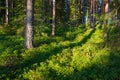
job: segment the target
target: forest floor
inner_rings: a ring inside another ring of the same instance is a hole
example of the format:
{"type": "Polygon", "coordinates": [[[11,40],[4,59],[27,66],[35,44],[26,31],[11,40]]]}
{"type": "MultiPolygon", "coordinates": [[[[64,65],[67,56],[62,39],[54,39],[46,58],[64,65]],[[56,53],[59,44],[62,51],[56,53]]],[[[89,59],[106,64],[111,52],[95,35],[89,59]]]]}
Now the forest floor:
{"type": "Polygon", "coordinates": [[[0,80],[120,80],[120,28],[118,27],[111,27],[108,33],[108,35],[106,39],[104,36],[104,32],[105,34],[104,28],[101,26],[96,26],[95,30],[91,30],[87,27],[81,25],[77,27],[69,27],[67,28],[66,26],[62,27],[58,27],[56,30],[56,36],[54,37],[50,36],[50,29],[44,27],[44,30],[35,27],[35,31],[34,44],[35,48],[33,49],[28,50],[24,48],[24,41],[23,32],[23,28],[17,29],[7,29],[9,28],[3,29],[0,25],[0,80]]]}

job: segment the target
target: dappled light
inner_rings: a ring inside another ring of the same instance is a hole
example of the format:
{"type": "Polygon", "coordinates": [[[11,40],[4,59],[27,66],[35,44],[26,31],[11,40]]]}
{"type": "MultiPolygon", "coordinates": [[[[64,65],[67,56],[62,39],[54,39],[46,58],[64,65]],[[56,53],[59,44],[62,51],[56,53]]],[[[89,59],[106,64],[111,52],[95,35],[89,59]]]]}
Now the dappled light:
{"type": "MultiPolygon", "coordinates": [[[[79,31],[69,31],[73,33],[73,34],[70,35],[74,35],[74,39],[69,39],[71,36],[67,36],[67,38],[60,36],[60,35],[53,38],[53,37],[46,36],[46,37],[41,35],[41,36],[40,40],[34,39],[36,40],[36,44],[34,45],[38,45],[35,49],[26,50],[22,47],[23,45],[23,38],[18,36],[18,37],[13,36],[4,34],[1,33],[0,38],[1,38],[0,43],[1,41],[0,50],[1,54],[0,59],[0,78],[3,79],[9,78],[12,79],[28,79],[32,80],[37,79],[45,79],[50,78],[48,79],[64,80],[68,79],[73,80],[86,79],[110,79],[108,78],[115,79],[119,79],[119,67],[120,67],[119,63],[120,59],[119,60],[120,50],[119,37],[115,38],[114,37],[113,33],[118,34],[119,34],[119,30],[117,33],[116,29],[112,28],[109,34],[113,35],[109,35],[108,41],[106,42],[105,43],[103,35],[104,33],[104,29],[101,29],[97,28],[93,31],[89,30],[89,29],[84,31],[84,32],[79,32],[80,30],[81,31],[82,27],[78,29],[79,31]],[[77,32],[77,35],[75,36],[74,34],[75,33],[77,32]],[[116,46],[115,44],[117,44],[117,48],[116,46]],[[43,39],[44,41],[41,40],[43,39]]],[[[68,32],[65,33],[68,34],[68,32]]]]}
{"type": "Polygon", "coordinates": [[[0,80],[120,80],[120,23],[120,1],[118,0],[22,0],[12,1],[4,0],[0,2],[0,80]]]}

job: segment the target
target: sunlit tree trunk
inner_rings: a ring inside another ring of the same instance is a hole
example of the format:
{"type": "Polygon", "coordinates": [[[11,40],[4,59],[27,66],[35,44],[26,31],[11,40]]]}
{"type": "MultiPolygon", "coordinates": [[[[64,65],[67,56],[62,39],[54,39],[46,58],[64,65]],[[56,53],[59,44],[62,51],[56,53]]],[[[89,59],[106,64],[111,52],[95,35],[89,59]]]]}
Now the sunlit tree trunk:
{"type": "Polygon", "coordinates": [[[26,16],[27,14],[26,19],[27,17],[26,25],[25,30],[26,28],[25,33],[25,47],[28,49],[33,48],[33,39],[34,41],[33,36],[33,28],[34,14],[34,7],[33,9],[34,5],[34,0],[27,0],[27,9],[26,16]]]}
{"type": "Polygon", "coordinates": [[[109,5],[108,0],[107,0],[105,6],[105,13],[108,13],[109,11],[109,5]]]}
{"type": "Polygon", "coordinates": [[[106,39],[108,36],[108,32],[109,28],[108,30],[107,26],[109,18],[108,14],[109,10],[109,0],[103,0],[102,3],[102,14],[105,15],[104,19],[103,20],[103,24],[105,29],[104,30],[104,38],[106,39]]]}
{"type": "Polygon", "coordinates": [[[53,9],[52,22],[52,36],[55,36],[55,0],[53,0],[53,9]]]}
{"type": "Polygon", "coordinates": [[[106,14],[110,11],[109,10],[109,0],[103,0],[102,7],[102,14],[103,14],[106,15],[105,18],[104,21],[104,26],[106,26],[108,21],[108,17],[106,17],[107,16],[106,14]]]}
{"type": "Polygon", "coordinates": [[[102,14],[105,14],[109,12],[109,0],[103,0],[102,3],[102,14]]]}

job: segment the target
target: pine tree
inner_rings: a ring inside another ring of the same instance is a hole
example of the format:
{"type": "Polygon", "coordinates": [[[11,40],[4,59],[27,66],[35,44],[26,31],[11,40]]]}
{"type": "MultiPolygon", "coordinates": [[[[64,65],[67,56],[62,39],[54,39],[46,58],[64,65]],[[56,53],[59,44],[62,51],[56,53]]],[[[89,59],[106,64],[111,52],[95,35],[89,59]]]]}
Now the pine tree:
{"type": "Polygon", "coordinates": [[[33,33],[33,29],[34,15],[33,17],[34,13],[34,0],[27,0],[27,12],[26,13],[27,17],[26,21],[27,19],[25,29],[25,47],[28,49],[33,48],[33,39],[34,41],[33,33]]]}
{"type": "Polygon", "coordinates": [[[53,13],[52,17],[53,15],[52,20],[52,36],[55,36],[55,0],[53,0],[53,13]]]}

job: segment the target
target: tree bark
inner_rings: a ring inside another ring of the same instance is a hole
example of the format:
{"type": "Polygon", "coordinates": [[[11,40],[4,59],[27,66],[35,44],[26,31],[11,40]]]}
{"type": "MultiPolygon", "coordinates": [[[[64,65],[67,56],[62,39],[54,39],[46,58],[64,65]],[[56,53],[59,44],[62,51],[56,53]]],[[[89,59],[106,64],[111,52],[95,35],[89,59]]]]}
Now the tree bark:
{"type": "Polygon", "coordinates": [[[52,23],[52,36],[55,36],[55,0],[53,0],[53,10],[52,23]]]}
{"type": "Polygon", "coordinates": [[[94,0],[90,0],[90,24],[92,31],[94,28],[94,15],[93,17],[94,13],[94,7],[95,9],[94,4],[94,0]]]}
{"type": "Polygon", "coordinates": [[[25,31],[25,47],[28,49],[33,48],[33,39],[34,41],[33,32],[33,28],[34,14],[34,0],[27,0],[27,9],[26,14],[27,16],[25,17],[27,17],[25,31]]]}
{"type": "Polygon", "coordinates": [[[6,16],[5,14],[6,20],[6,24],[10,23],[9,22],[9,8],[8,10],[9,6],[9,3],[8,2],[10,1],[6,0],[6,16]]]}

